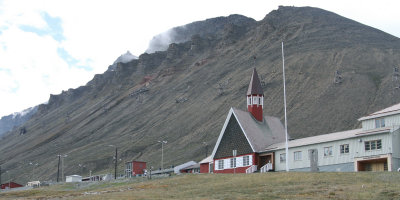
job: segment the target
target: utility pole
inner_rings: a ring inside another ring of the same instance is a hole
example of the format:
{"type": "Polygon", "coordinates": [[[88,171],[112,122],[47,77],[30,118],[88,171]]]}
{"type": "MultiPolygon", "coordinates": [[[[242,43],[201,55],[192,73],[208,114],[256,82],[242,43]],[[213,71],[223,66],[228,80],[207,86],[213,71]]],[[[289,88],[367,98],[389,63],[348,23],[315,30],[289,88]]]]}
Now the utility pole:
{"type": "Polygon", "coordinates": [[[162,151],[161,164],[161,169],[163,170],[164,169],[163,166],[163,144],[166,144],[168,142],[166,141],[157,141],[162,144],[162,151]]]}
{"type": "Polygon", "coordinates": [[[108,145],[106,146],[115,147],[115,168],[114,179],[116,179],[117,173],[117,160],[118,162],[117,158],[118,160],[117,155],[117,146],[113,145],[108,145]]]}
{"type": "Polygon", "coordinates": [[[61,156],[59,153],[58,158],[58,164],[57,177],[57,182],[59,182],[59,172],[60,164],[61,156]]]}
{"type": "MultiPolygon", "coordinates": [[[[1,185],[2,181],[1,183],[1,176],[2,172],[1,169],[1,165],[0,168],[0,187],[1,185]]],[[[0,189],[1,189],[2,188],[0,188],[0,189]]]]}
{"type": "Polygon", "coordinates": [[[117,160],[118,162],[117,153],[117,148],[116,146],[115,153],[115,178],[114,176],[115,180],[117,176],[117,160]]]}

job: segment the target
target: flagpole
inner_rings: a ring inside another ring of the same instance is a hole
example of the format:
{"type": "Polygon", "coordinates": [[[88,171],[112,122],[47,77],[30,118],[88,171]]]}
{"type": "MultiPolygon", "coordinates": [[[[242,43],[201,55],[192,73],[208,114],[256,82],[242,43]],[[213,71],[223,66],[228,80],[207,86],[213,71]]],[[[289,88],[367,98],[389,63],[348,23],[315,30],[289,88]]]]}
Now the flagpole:
{"type": "Polygon", "coordinates": [[[284,62],[284,58],[283,41],[282,44],[282,54],[283,72],[283,77],[284,95],[284,106],[285,124],[285,135],[286,141],[285,146],[285,150],[286,158],[285,156],[286,164],[286,170],[288,173],[289,169],[289,159],[288,145],[288,141],[287,124],[287,120],[286,103],[286,94],[285,77],[285,71],[284,62]]]}

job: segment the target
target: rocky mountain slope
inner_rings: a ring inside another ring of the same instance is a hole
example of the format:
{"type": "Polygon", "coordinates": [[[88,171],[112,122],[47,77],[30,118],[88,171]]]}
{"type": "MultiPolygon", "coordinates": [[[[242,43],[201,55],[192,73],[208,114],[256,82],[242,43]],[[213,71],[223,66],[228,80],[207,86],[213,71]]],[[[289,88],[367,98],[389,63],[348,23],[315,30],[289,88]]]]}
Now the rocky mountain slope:
{"type": "MultiPolygon", "coordinates": [[[[16,128],[23,124],[30,119],[33,114],[37,111],[37,106],[34,107],[26,109],[21,112],[14,113],[6,116],[1,117],[0,122],[0,140],[2,135],[11,130],[14,128],[16,128]]],[[[24,127],[23,126],[19,128],[20,135],[25,133],[24,127]]]]}
{"type": "MultiPolygon", "coordinates": [[[[285,42],[285,61],[286,67],[289,134],[294,138],[322,134],[359,127],[357,119],[367,114],[399,102],[400,90],[393,76],[393,66],[400,66],[400,39],[378,30],[321,9],[308,7],[282,7],[269,13],[262,21],[236,24],[227,20],[219,31],[207,33],[208,27],[199,29],[196,35],[185,35],[191,40],[181,43],[170,44],[167,50],[143,54],[136,60],[126,63],[118,63],[115,69],[96,76],[84,86],[66,91],[59,95],[51,95],[48,104],[39,106],[38,111],[25,125],[27,131],[23,136],[16,131],[9,132],[0,142],[0,163],[16,180],[41,179],[56,179],[58,154],[68,154],[64,161],[65,174],[83,174],[108,172],[113,170],[112,157],[115,149],[107,145],[117,145],[119,154],[119,171],[123,173],[124,162],[131,160],[147,161],[149,166],[160,167],[161,155],[161,146],[158,140],[169,141],[164,147],[164,166],[180,164],[189,160],[198,161],[211,152],[231,106],[246,110],[245,94],[254,66],[261,76],[265,94],[264,113],[283,119],[283,102],[281,40],[285,42]],[[40,164],[35,168],[29,165],[30,160],[40,164]],[[333,83],[337,71],[337,77],[337,83],[333,83]]],[[[206,22],[197,22],[200,27],[206,22]]]]}

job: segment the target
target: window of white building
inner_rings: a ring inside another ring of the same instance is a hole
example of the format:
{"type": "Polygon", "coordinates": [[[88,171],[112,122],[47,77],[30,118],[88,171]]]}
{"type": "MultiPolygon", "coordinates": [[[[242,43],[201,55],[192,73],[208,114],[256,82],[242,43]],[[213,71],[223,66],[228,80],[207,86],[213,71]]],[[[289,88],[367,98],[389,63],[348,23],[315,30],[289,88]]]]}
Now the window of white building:
{"type": "Polygon", "coordinates": [[[378,118],[380,119],[375,119],[375,128],[378,128],[385,127],[385,122],[384,118],[378,118]]]}
{"type": "Polygon", "coordinates": [[[332,146],[328,146],[330,147],[324,147],[324,154],[325,158],[327,156],[332,156],[333,155],[332,146]]]}
{"type": "Polygon", "coordinates": [[[281,163],[286,161],[286,153],[282,153],[281,155],[280,153],[280,161],[281,163]]]}
{"type": "Polygon", "coordinates": [[[301,151],[297,151],[295,152],[294,153],[294,159],[295,161],[302,160],[302,152],[301,151]]]}
{"type": "Polygon", "coordinates": [[[340,145],[340,154],[344,154],[349,153],[349,144],[342,144],[344,145],[340,145]]]}
{"type": "Polygon", "coordinates": [[[366,151],[373,150],[382,149],[382,144],[381,140],[373,140],[369,141],[365,141],[365,149],[366,151]]]}

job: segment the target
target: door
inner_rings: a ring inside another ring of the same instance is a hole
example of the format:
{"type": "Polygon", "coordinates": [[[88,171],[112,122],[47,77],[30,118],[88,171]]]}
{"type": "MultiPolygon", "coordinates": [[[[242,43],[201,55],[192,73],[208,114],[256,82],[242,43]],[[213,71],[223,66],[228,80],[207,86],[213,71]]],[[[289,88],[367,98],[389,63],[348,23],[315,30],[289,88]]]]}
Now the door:
{"type": "Polygon", "coordinates": [[[316,149],[309,149],[309,153],[310,165],[310,170],[311,172],[315,172],[319,171],[318,166],[318,150],[316,149]]]}

